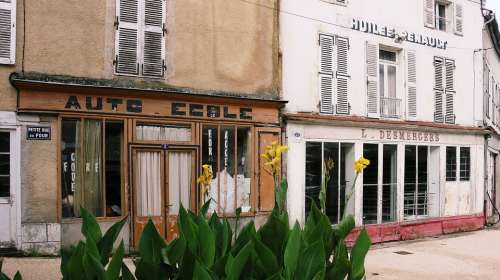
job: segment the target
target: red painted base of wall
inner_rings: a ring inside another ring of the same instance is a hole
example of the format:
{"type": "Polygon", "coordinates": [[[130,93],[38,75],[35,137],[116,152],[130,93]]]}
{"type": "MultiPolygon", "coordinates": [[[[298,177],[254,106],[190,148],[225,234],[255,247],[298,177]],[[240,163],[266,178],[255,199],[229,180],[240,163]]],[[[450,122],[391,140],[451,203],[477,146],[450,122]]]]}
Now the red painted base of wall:
{"type": "MultiPolygon", "coordinates": [[[[373,243],[379,243],[392,241],[396,241],[416,239],[425,237],[429,237],[458,232],[472,231],[484,228],[485,220],[482,214],[477,215],[457,216],[450,217],[432,218],[414,221],[409,221],[397,223],[392,223],[373,225],[367,225],[366,228],[373,243]]],[[[362,228],[356,228],[346,239],[347,244],[352,245],[362,228]]]]}

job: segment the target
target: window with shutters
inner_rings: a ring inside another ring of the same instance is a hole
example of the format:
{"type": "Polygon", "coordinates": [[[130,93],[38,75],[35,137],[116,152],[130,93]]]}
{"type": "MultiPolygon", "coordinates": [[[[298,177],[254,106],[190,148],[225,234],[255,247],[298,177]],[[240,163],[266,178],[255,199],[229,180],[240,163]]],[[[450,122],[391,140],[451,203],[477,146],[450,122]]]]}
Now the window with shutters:
{"type": "Polygon", "coordinates": [[[16,30],[16,0],[0,0],[0,64],[15,64],[16,30]]]}
{"type": "Polygon", "coordinates": [[[489,119],[490,115],[489,108],[490,110],[489,102],[490,104],[490,72],[488,64],[487,64],[485,60],[484,64],[483,87],[483,107],[484,115],[486,119],[489,119]]]}
{"type": "Polygon", "coordinates": [[[348,82],[350,78],[348,71],[348,62],[349,42],[348,38],[333,35],[323,34],[319,34],[319,41],[320,52],[319,59],[319,80],[320,108],[320,113],[325,114],[340,114],[345,115],[350,114],[350,107],[348,97],[348,82]]]}
{"type": "Polygon", "coordinates": [[[455,91],[454,84],[455,60],[439,57],[435,57],[434,62],[435,72],[434,95],[435,106],[434,119],[435,122],[454,124],[456,118],[454,108],[455,91]]]}
{"type": "Polygon", "coordinates": [[[398,52],[390,50],[386,50],[381,48],[379,50],[379,67],[378,65],[379,76],[380,110],[381,117],[388,118],[401,118],[401,99],[398,94],[398,87],[400,86],[398,80],[398,52]]]}
{"type": "Polygon", "coordinates": [[[448,32],[452,32],[458,35],[463,35],[463,5],[456,0],[454,2],[446,0],[423,0],[424,12],[424,25],[430,28],[434,28],[441,31],[448,32]]]}
{"type": "Polygon", "coordinates": [[[165,21],[166,5],[165,0],[117,0],[117,8],[115,25],[116,29],[115,50],[115,58],[114,62],[116,74],[157,78],[163,77],[166,69],[165,58],[165,38],[166,32],[165,21]]]}

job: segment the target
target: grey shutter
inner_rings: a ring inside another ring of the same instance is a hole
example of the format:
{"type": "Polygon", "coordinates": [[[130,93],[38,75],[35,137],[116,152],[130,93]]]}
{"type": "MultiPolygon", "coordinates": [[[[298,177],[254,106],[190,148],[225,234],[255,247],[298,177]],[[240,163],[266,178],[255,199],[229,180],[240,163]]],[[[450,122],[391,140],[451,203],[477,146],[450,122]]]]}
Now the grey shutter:
{"type": "Polygon", "coordinates": [[[456,3],[454,5],[454,30],[455,34],[459,35],[463,35],[463,8],[462,4],[456,3]]]}
{"type": "Polygon", "coordinates": [[[444,122],[443,105],[444,86],[443,81],[443,67],[444,63],[443,58],[439,57],[434,57],[435,79],[434,91],[435,101],[435,109],[434,118],[435,122],[444,122]]]}
{"type": "Polygon", "coordinates": [[[16,0],[1,0],[0,3],[0,64],[15,64],[16,39],[16,0]]]}
{"type": "Polygon", "coordinates": [[[333,80],[333,72],[334,64],[333,60],[334,46],[334,37],[329,35],[321,34],[319,35],[320,55],[320,67],[319,76],[320,102],[320,113],[329,114],[333,114],[334,110],[333,106],[334,102],[333,97],[333,87],[334,89],[333,80]]]}
{"type": "Polygon", "coordinates": [[[408,89],[407,96],[407,113],[408,119],[416,119],[417,115],[417,75],[416,56],[416,52],[412,50],[407,52],[407,91],[408,89]]]}
{"type": "Polygon", "coordinates": [[[455,61],[451,59],[445,59],[445,63],[446,81],[445,86],[446,84],[445,92],[446,96],[445,113],[445,122],[451,124],[455,123],[454,102],[454,97],[455,93],[454,84],[455,61]]]}
{"type": "Polygon", "coordinates": [[[377,44],[366,42],[366,54],[367,88],[367,113],[368,117],[379,117],[378,87],[378,58],[379,48],[377,44]]]}
{"type": "Polygon", "coordinates": [[[117,19],[116,23],[117,33],[115,41],[115,71],[120,74],[135,75],[139,75],[139,50],[138,46],[139,38],[139,0],[117,0],[117,19]]]}
{"type": "Polygon", "coordinates": [[[164,42],[165,34],[164,30],[165,24],[165,0],[144,0],[145,5],[144,10],[144,23],[143,46],[142,75],[152,77],[163,77],[164,73],[164,67],[165,63],[164,59],[165,47],[165,40],[164,42]]]}
{"type": "Polygon", "coordinates": [[[435,20],[435,0],[424,0],[424,25],[427,27],[431,28],[435,28],[436,21],[435,20]]]}
{"type": "Polygon", "coordinates": [[[337,55],[337,70],[336,74],[337,88],[337,95],[336,114],[349,114],[348,89],[348,79],[350,78],[348,74],[348,60],[349,42],[348,38],[342,37],[336,37],[337,55]]]}

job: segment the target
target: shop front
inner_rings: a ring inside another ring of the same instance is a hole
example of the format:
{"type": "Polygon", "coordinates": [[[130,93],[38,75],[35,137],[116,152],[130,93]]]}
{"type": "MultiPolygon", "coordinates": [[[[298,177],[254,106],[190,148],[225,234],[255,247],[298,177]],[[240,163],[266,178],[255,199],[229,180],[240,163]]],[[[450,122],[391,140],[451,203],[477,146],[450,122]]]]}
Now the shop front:
{"type": "MultiPolygon", "coordinates": [[[[152,219],[161,235],[168,240],[175,238],[178,232],[176,225],[177,215],[181,205],[196,212],[203,202],[196,181],[202,165],[209,164],[214,174],[214,179],[210,188],[210,196],[214,201],[212,209],[226,216],[233,216],[237,208],[242,208],[242,216],[251,218],[266,215],[274,205],[274,194],[272,181],[258,155],[262,152],[264,146],[280,140],[279,111],[283,103],[279,101],[181,92],[161,90],[125,89],[61,85],[20,80],[13,83],[19,88],[19,113],[28,116],[43,116],[49,120],[45,127],[53,127],[52,138],[57,151],[57,178],[48,191],[57,196],[57,209],[52,223],[60,226],[60,246],[73,245],[80,236],[78,232],[81,225],[81,208],[85,208],[97,217],[103,228],[124,217],[128,217],[128,225],[122,234],[132,247],[137,245],[142,231],[148,220],[152,219]]],[[[37,144],[45,142],[41,139],[37,142],[28,143],[32,152],[27,158],[36,158],[37,144]]],[[[31,184],[26,181],[26,189],[31,184]]]]}
{"type": "Polygon", "coordinates": [[[330,180],[327,186],[327,200],[326,211],[332,223],[336,224],[346,212],[354,215],[357,226],[366,226],[374,242],[401,240],[442,234],[457,231],[478,229],[484,225],[483,205],[484,167],[484,130],[470,127],[451,126],[428,123],[369,120],[353,117],[332,117],[298,113],[287,115],[287,139],[290,149],[287,171],[290,183],[289,204],[292,217],[304,222],[312,202],[317,202],[322,180],[325,176],[325,162],[330,159],[334,161],[334,168],[330,171],[330,180]],[[354,161],[362,156],[370,160],[370,164],[359,176],[353,189],[353,184],[355,176],[354,161]],[[354,195],[351,199],[347,199],[352,190],[354,195]]]}

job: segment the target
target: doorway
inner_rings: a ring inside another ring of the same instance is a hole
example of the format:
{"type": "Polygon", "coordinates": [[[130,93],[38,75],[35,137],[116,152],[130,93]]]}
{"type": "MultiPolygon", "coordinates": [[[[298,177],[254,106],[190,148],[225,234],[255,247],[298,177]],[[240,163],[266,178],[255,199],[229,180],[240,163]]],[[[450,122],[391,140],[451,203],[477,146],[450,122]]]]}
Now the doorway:
{"type": "Polygon", "coordinates": [[[18,158],[16,158],[18,145],[16,145],[18,139],[16,138],[17,134],[13,131],[0,131],[0,248],[5,249],[10,249],[14,248],[18,245],[17,234],[19,227],[18,204],[20,199],[18,183],[16,179],[18,174],[18,158]]]}
{"type": "Polygon", "coordinates": [[[181,204],[187,209],[194,209],[195,205],[195,180],[197,163],[196,159],[197,149],[189,147],[169,147],[165,149],[153,147],[132,147],[132,162],[133,229],[133,238],[136,249],[139,243],[140,236],[149,219],[152,220],[161,236],[170,241],[178,236],[177,218],[181,204]]]}

